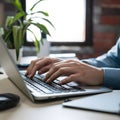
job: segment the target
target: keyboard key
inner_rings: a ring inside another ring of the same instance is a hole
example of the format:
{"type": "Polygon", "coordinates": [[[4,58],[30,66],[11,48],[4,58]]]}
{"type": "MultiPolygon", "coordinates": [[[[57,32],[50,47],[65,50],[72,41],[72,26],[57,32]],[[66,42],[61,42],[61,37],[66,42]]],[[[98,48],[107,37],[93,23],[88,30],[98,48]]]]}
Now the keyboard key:
{"type": "Polygon", "coordinates": [[[36,91],[42,94],[46,94],[44,92],[40,90],[35,87],[32,86],[26,82],[27,88],[32,92],[36,92],[36,91]]]}

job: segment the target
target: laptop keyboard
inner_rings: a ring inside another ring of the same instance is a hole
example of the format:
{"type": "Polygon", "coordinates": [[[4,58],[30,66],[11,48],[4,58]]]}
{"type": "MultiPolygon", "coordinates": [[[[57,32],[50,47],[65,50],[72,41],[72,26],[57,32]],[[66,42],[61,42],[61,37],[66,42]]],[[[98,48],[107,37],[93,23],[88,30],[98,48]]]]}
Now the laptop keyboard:
{"type": "Polygon", "coordinates": [[[26,84],[29,90],[30,89],[32,91],[37,91],[43,94],[51,94],[55,93],[68,92],[72,92],[83,91],[83,89],[78,86],[65,84],[66,85],[61,85],[59,84],[59,80],[57,79],[53,82],[49,84],[43,81],[44,76],[40,75],[36,75],[31,79],[27,78],[26,76],[22,74],[23,79],[24,79],[26,84]]]}

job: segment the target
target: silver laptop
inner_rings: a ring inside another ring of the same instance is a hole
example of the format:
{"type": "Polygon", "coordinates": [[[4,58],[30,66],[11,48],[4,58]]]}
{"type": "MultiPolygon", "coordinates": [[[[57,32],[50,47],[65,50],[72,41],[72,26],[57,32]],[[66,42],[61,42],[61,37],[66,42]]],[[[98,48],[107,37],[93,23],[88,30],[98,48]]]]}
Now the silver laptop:
{"type": "Polygon", "coordinates": [[[32,100],[33,102],[43,100],[47,100],[57,98],[70,97],[83,95],[92,94],[107,92],[113,91],[111,89],[99,86],[92,87],[88,86],[83,86],[77,85],[77,84],[73,82],[63,85],[59,85],[59,80],[61,79],[56,79],[55,81],[50,84],[45,83],[42,79],[43,79],[44,75],[40,75],[42,76],[36,74],[33,78],[33,80],[31,80],[26,77],[25,78],[24,72],[20,71],[14,62],[8,51],[7,47],[5,46],[4,42],[0,36],[0,65],[2,66],[9,78],[17,87],[18,88],[32,100]]]}

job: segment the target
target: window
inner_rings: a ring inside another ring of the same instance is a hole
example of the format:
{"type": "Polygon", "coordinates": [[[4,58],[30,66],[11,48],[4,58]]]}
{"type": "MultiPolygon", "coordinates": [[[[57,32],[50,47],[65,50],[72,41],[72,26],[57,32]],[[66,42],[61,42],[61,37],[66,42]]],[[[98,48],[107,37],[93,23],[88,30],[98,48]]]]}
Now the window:
{"type": "MultiPolygon", "coordinates": [[[[54,25],[56,29],[53,28],[48,26],[51,34],[51,37],[47,36],[47,38],[51,43],[52,46],[91,46],[92,44],[92,0],[46,0],[42,2],[41,2],[37,9],[42,9],[46,11],[48,11],[50,20],[54,25]]],[[[26,11],[30,9],[32,4],[33,4],[39,0],[26,0],[26,11]]],[[[27,40],[26,44],[32,43],[32,37],[30,33],[28,32],[26,35],[27,40]]],[[[31,25],[31,29],[37,32],[35,33],[39,36],[39,33],[35,27],[34,29],[31,25]]]]}

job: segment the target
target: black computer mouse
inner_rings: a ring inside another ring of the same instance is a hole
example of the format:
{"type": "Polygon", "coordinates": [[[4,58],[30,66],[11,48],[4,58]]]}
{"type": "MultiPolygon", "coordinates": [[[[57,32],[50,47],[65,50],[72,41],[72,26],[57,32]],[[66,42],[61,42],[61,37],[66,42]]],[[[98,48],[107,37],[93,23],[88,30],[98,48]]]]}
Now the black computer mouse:
{"type": "Polygon", "coordinates": [[[2,93],[4,94],[0,94],[0,111],[4,110],[15,107],[19,102],[20,101],[20,97],[18,95],[11,93],[2,93]]]}

